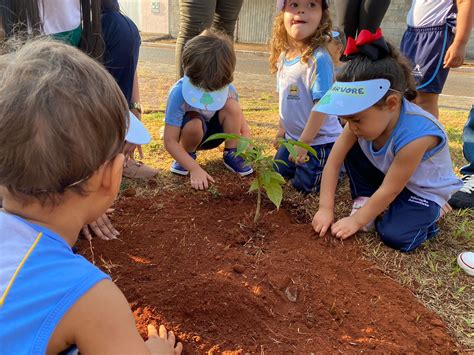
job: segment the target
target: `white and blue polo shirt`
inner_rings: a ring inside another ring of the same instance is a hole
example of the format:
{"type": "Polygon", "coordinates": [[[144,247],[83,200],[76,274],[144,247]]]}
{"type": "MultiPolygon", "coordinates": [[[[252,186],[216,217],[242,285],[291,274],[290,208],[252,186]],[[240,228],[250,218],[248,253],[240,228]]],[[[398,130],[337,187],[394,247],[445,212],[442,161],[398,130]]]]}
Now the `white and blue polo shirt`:
{"type": "Polygon", "coordinates": [[[0,211],[0,354],[45,354],[50,339],[57,325],[72,306],[97,283],[111,278],[81,256],[73,253],[70,247],[63,238],[42,226],[32,224],[17,216],[0,211]]]}
{"type": "MultiPolygon", "coordinates": [[[[286,134],[285,138],[289,139],[298,140],[307,124],[308,119],[315,102],[323,97],[326,92],[330,89],[334,81],[334,71],[332,59],[327,51],[323,48],[317,48],[309,59],[307,63],[303,63],[300,56],[292,60],[287,60],[283,53],[278,64],[277,81],[277,90],[279,94],[279,107],[280,119],[285,130],[286,134]]],[[[343,130],[336,116],[329,115],[325,120],[318,134],[309,145],[321,145],[334,142],[343,130]]]]}

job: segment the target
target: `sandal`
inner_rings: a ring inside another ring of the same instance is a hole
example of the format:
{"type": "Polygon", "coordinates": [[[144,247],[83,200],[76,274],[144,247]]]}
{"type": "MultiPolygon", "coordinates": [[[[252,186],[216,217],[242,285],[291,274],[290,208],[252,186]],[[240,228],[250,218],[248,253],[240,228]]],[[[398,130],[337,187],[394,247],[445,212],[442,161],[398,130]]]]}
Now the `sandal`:
{"type": "Polygon", "coordinates": [[[133,160],[134,159],[129,159],[124,166],[122,176],[133,179],[146,179],[151,178],[155,176],[159,173],[159,170],[153,168],[141,162],[133,160]]]}

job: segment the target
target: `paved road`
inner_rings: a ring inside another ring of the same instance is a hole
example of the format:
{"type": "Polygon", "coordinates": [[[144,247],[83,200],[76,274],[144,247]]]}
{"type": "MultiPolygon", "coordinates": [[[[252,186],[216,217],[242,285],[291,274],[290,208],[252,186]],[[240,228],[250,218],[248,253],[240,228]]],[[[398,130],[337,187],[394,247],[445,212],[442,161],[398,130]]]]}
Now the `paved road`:
{"type": "MultiPolygon", "coordinates": [[[[440,107],[459,110],[469,110],[474,101],[474,67],[462,67],[451,71],[444,89],[444,91],[440,98],[440,107]]],[[[267,56],[262,53],[255,54],[253,53],[237,52],[237,66],[235,76],[237,84],[241,83],[249,84],[260,87],[262,91],[269,92],[275,89],[275,81],[274,76],[269,73],[267,56]]],[[[156,44],[150,45],[144,44],[141,49],[140,60],[140,65],[144,65],[147,67],[153,67],[168,72],[174,71],[174,45],[168,45],[156,44]]]]}

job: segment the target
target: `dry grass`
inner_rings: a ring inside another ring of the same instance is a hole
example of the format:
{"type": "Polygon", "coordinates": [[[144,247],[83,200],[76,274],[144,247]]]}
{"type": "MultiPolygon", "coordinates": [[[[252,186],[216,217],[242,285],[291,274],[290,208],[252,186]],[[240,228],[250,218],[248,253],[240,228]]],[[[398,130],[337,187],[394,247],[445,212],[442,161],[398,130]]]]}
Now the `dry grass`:
{"type": "MultiPolygon", "coordinates": [[[[456,257],[462,250],[474,250],[474,211],[465,210],[452,212],[440,224],[442,234],[414,252],[405,254],[394,251],[381,243],[375,234],[362,234],[356,237],[365,258],[372,260],[388,275],[412,291],[415,296],[429,308],[440,315],[459,342],[466,349],[474,350],[474,281],[460,270],[456,263],[456,257]]],[[[155,191],[190,190],[186,178],[172,176],[168,171],[172,160],[165,150],[160,139],[160,130],[163,125],[165,96],[167,83],[159,86],[157,91],[159,104],[150,106],[155,107],[155,112],[144,116],[144,121],[153,136],[152,143],[144,147],[145,155],[144,162],[163,170],[153,187],[155,191]]],[[[253,136],[269,145],[277,128],[278,108],[276,94],[263,92],[256,88],[249,87],[243,82],[236,85],[242,90],[242,85],[247,89],[240,99],[247,119],[252,127],[253,136]]],[[[463,126],[467,117],[467,113],[454,111],[442,111],[441,117],[449,135],[453,162],[457,172],[465,162],[462,156],[461,135],[463,126]]],[[[318,208],[318,196],[304,196],[296,192],[290,187],[286,185],[283,206],[288,209],[299,223],[308,223],[318,208]]],[[[221,152],[217,149],[199,153],[198,161],[210,174],[219,180],[219,173],[223,168],[221,161],[221,152]]],[[[348,214],[351,207],[350,195],[347,182],[339,186],[338,191],[337,215],[340,217],[348,214]]],[[[138,193],[150,193],[150,185],[124,180],[123,189],[133,185],[138,190],[146,187],[148,192],[141,191],[138,193]]],[[[268,154],[274,154],[273,150],[269,148],[268,154]]],[[[145,68],[143,76],[148,75],[145,68]]]]}

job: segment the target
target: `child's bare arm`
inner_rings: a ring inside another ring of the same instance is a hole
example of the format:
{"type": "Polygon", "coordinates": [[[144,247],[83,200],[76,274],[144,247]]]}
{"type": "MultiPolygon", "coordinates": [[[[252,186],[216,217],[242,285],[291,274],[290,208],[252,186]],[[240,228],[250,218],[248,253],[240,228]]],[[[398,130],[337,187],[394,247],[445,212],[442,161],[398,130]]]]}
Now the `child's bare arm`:
{"type": "Polygon", "coordinates": [[[177,162],[190,172],[191,178],[191,183],[192,187],[198,190],[204,190],[208,188],[210,182],[214,182],[213,178],[203,169],[197,163],[183,148],[179,143],[179,139],[181,131],[181,128],[166,124],[165,123],[164,135],[163,137],[165,148],[177,162]]]}
{"type": "Polygon", "coordinates": [[[315,216],[314,216],[312,224],[314,229],[320,236],[324,236],[334,219],[334,201],[336,188],[341,167],[347,154],[357,140],[356,136],[351,132],[347,124],[342,133],[335,143],[329,156],[323,171],[320,193],[320,198],[319,209],[315,216]]]}
{"type": "Polygon", "coordinates": [[[278,149],[279,145],[279,139],[284,138],[285,136],[285,130],[281,120],[281,117],[279,120],[278,130],[276,135],[273,141],[273,145],[275,149],[278,149]]]}
{"type": "MultiPolygon", "coordinates": [[[[319,112],[311,111],[308,120],[299,140],[300,141],[307,144],[310,144],[319,132],[320,129],[328,115],[319,112]]],[[[298,153],[298,157],[295,163],[303,163],[308,153],[308,151],[302,148],[296,147],[298,153]]]]}
{"type": "Polygon", "coordinates": [[[457,16],[456,32],[454,40],[447,51],[444,60],[444,68],[453,68],[461,66],[463,64],[466,50],[474,20],[474,0],[457,0],[458,13],[457,16]]]}
{"type": "Polygon", "coordinates": [[[438,143],[438,138],[431,136],[427,136],[416,140],[408,144],[397,153],[384,179],[382,184],[370,198],[366,204],[352,216],[344,218],[334,224],[332,228],[333,235],[339,238],[344,239],[356,233],[360,228],[376,218],[380,214],[388,207],[405,187],[411,177],[418,167],[426,151],[435,147],[438,143]]]}
{"type": "Polygon", "coordinates": [[[153,348],[149,348],[138,333],[129,305],[122,293],[112,281],[104,280],[93,287],[68,311],[59,324],[52,337],[47,352],[58,352],[56,346],[62,343],[69,345],[75,344],[82,354],[174,354],[180,354],[183,345],[179,345],[175,348],[166,340],[161,341],[153,337],[153,348]]]}

